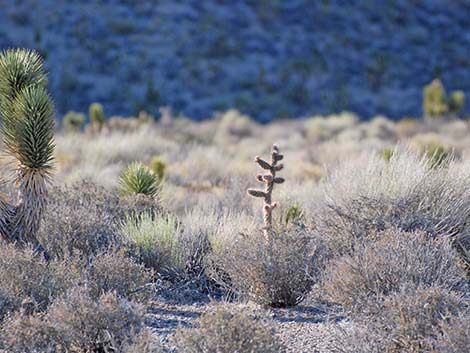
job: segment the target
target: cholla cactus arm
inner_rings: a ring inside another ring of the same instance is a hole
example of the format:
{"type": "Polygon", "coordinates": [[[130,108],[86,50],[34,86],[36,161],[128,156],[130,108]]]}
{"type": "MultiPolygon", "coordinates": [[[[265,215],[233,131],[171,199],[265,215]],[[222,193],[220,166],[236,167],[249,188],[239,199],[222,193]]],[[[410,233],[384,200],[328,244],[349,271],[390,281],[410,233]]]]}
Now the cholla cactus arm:
{"type": "Polygon", "coordinates": [[[4,198],[0,202],[0,228],[1,236],[9,241],[37,243],[35,235],[37,231],[45,204],[45,197],[47,193],[47,185],[53,165],[54,137],[53,103],[46,89],[46,75],[42,67],[42,60],[36,52],[22,49],[6,50],[0,54],[0,114],[2,118],[3,141],[8,154],[16,159],[16,172],[14,181],[19,190],[19,204],[11,205],[4,198]]]}
{"type": "Polygon", "coordinates": [[[258,156],[255,157],[255,162],[263,169],[269,171],[269,174],[258,174],[256,177],[259,182],[265,184],[265,190],[249,189],[247,190],[248,194],[253,197],[258,197],[264,199],[263,213],[264,217],[264,230],[266,238],[269,238],[272,228],[272,211],[278,205],[274,202],[272,202],[272,192],[275,184],[280,184],[284,182],[284,178],[276,176],[276,172],[283,170],[283,164],[279,164],[277,163],[283,159],[283,154],[280,154],[279,149],[277,145],[273,145],[271,153],[271,163],[269,163],[258,156]]]}

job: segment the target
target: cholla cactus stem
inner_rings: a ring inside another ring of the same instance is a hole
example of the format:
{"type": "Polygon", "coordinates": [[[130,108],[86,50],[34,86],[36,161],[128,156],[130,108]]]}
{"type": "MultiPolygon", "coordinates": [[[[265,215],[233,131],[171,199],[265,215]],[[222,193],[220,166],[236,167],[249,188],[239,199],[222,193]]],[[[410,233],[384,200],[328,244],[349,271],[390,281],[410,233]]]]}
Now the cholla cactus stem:
{"type": "Polygon", "coordinates": [[[277,175],[275,174],[283,169],[283,164],[279,162],[283,159],[283,155],[280,153],[277,145],[273,145],[271,153],[271,163],[269,163],[258,156],[256,156],[254,161],[263,169],[269,172],[269,174],[259,174],[256,176],[257,180],[265,185],[264,190],[250,189],[247,190],[248,194],[253,197],[259,197],[264,199],[263,213],[264,223],[264,228],[263,228],[266,239],[269,239],[272,232],[272,212],[277,205],[277,203],[272,201],[272,192],[275,184],[280,184],[284,182],[284,178],[275,176],[277,175]]]}

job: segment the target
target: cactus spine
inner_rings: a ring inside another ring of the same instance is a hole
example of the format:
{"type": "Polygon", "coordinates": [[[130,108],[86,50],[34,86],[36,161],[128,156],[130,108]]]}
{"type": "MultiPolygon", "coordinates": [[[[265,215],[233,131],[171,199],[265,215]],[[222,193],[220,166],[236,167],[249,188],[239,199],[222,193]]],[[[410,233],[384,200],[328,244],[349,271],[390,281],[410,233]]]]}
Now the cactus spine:
{"type": "Polygon", "coordinates": [[[280,184],[284,182],[284,178],[275,176],[277,175],[275,174],[283,169],[283,163],[277,163],[283,159],[283,154],[280,154],[279,149],[277,145],[273,145],[271,153],[271,163],[269,163],[258,156],[256,156],[254,161],[263,169],[270,173],[264,174],[257,174],[257,180],[265,185],[264,190],[248,189],[247,192],[250,196],[262,198],[264,199],[263,213],[264,223],[264,228],[263,228],[266,239],[269,239],[272,232],[272,213],[277,204],[278,203],[272,201],[272,192],[275,184],[280,184]]]}
{"type": "Polygon", "coordinates": [[[17,186],[19,196],[17,202],[11,203],[5,195],[0,195],[0,237],[7,241],[21,244],[28,243],[39,246],[36,235],[45,203],[45,197],[47,193],[47,185],[53,165],[54,139],[53,102],[46,89],[47,81],[41,57],[34,51],[22,49],[12,49],[0,53],[0,115],[2,119],[2,125],[3,141],[7,154],[14,159],[15,172],[11,181],[17,186]]]}

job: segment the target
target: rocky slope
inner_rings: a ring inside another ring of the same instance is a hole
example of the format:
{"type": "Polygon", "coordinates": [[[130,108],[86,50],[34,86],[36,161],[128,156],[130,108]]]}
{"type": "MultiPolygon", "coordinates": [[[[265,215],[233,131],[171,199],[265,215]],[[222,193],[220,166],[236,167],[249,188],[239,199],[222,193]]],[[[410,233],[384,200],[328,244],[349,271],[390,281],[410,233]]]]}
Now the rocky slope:
{"type": "Polygon", "coordinates": [[[218,0],[138,0],[75,1],[57,0],[0,0],[0,47],[21,46],[38,48],[45,56],[50,73],[52,89],[61,113],[71,109],[86,111],[89,103],[96,101],[103,103],[108,114],[131,114],[141,109],[157,112],[158,106],[167,106],[196,119],[211,116],[213,112],[235,107],[259,120],[315,114],[347,109],[368,117],[379,113],[395,117],[421,114],[421,91],[423,86],[436,76],[441,77],[447,89],[462,89],[470,96],[470,0],[398,0],[394,1],[352,0],[242,0],[238,1],[218,0]]]}

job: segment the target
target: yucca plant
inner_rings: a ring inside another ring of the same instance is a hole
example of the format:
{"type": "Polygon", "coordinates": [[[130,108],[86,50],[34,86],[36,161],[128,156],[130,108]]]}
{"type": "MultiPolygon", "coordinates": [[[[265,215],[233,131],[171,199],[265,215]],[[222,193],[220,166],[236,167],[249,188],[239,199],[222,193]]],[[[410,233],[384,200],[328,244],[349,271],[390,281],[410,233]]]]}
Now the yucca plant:
{"type": "Polygon", "coordinates": [[[133,162],[122,172],[120,180],[120,191],[123,196],[127,196],[141,194],[154,198],[159,195],[160,188],[160,184],[158,179],[148,167],[139,162],[133,162]]]}
{"type": "Polygon", "coordinates": [[[105,118],[103,106],[99,103],[94,102],[96,103],[92,103],[89,107],[89,116],[90,122],[98,132],[101,130],[105,122],[105,118]]]}
{"type": "Polygon", "coordinates": [[[13,204],[2,194],[0,198],[0,234],[3,239],[10,242],[39,244],[35,237],[45,205],[45,197],[47,193],[47,186],[53,165],[54,143],[54,110],[52,100],[47,91],[47,78],[43,66],[43,61],[37,52],[25,49],[11,49],[0,53],[0,114],[2,121],[3,142],[8,156],[14,157],[15,171],[12,182],[18,187],[19,200],[13,204]]]}

